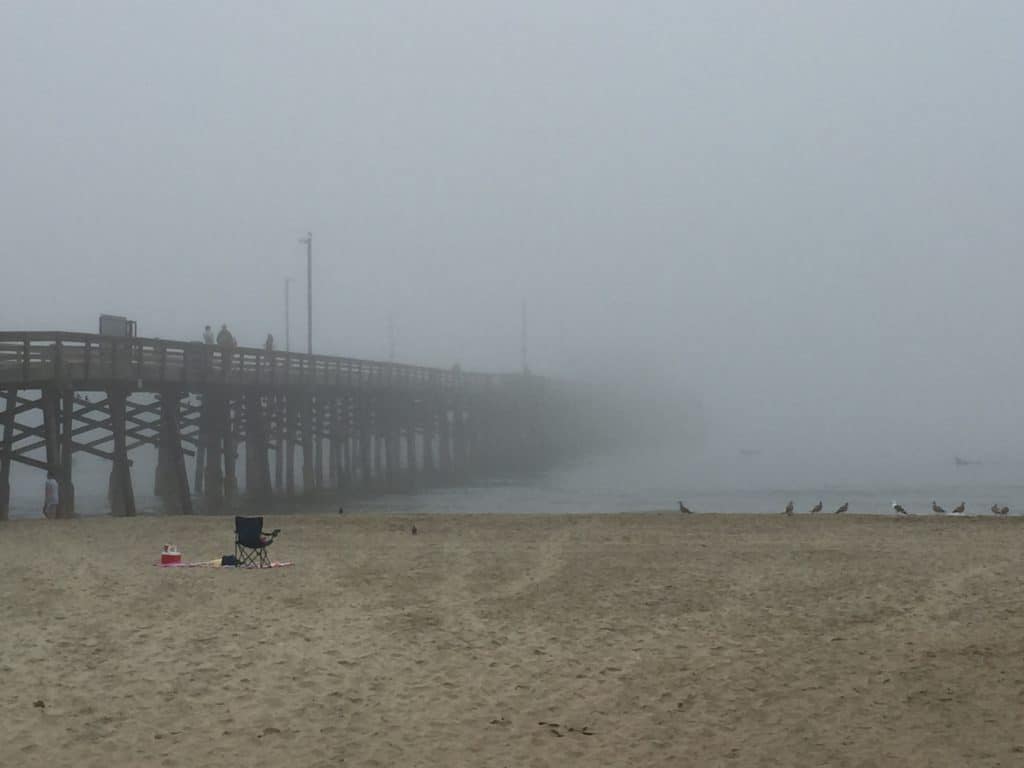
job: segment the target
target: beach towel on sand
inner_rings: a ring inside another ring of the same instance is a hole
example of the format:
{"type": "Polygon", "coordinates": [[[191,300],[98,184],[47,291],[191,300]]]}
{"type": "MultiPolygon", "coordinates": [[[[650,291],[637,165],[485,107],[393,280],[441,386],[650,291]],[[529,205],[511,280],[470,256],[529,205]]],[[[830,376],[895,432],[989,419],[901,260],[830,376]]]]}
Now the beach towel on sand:
{"type": "Polygon", "coordinates": [[[269,566],[262,568],[250,568],[233,565],[226,565],[222,563],[222,558],[218,558],[214,560],[166,564],[154,563],[157,567],[168,568],[195,568],[199,567],[214,568],[238,568],[244,570],[261,570],[267,567],[272,568],[277,568],[293,566],[295,562],[289,561],[272,561],[269,566]]]}

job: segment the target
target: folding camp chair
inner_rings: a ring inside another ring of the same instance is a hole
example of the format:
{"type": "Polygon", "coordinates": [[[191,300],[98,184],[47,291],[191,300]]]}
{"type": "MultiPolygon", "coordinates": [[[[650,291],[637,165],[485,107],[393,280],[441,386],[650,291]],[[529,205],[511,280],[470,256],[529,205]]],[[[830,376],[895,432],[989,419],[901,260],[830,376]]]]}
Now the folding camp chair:
{"type": "Polygon", "coordinates": [[[271,564],[266,550],[280,532],[278,528],[267,534],[262,531],[263,517],[249,517],[235,516],[235,556],[237,564],[244,567],[270,567],[271,564]]]}

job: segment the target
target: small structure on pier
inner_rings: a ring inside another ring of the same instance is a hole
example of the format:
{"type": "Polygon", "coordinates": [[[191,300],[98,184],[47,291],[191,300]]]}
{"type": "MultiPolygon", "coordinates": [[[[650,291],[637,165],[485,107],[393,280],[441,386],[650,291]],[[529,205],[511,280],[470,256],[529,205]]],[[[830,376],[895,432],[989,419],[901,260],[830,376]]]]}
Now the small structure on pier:
{"type": "Polygon", "coordinates": [[[131,333],[109,335],[54,332],[0,333],[0,520],[8,515],[12,462],[53,472],[61,487],[61,516],[74,515],[73,456],[80,452],[111,461],[109,496],[114,515],[135,514],[131,452],[144,445],[156,446],[158,457],[154,489],[174,510],[190,514],[195,494],[211,512],[228,506],[240,492],[253,497],[309,495],[321,490],[401,490],[548,466],[573,445],[565,430],[566,400],[548,380],[528,374],[495,375],[242,347],[224,348],[198,343],[137,338],[131,333]],[[237,462],[240,450],[244,453],[244,490],[239,486],[237,462]],[[195,458],[191,485],[185,457],[195,458]],[[296,475],[296,453],[301,454],[301,481],[296,475]]]}

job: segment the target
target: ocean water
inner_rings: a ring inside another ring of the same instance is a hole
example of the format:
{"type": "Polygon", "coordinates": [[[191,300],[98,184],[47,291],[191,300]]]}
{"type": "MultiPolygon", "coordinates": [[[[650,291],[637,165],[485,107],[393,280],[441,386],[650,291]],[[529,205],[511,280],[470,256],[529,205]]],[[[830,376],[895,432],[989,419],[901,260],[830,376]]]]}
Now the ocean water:
{"type": "MultiPolygon", "coordinates": [[[[1024,513],[1024,483],[1018,482],[1018,464],[1009,461],[958,467],[949,461],[904,462],[897,466],[824,467],[770,458],[661,451],[592,457],[575,464],[532,476],[496,478],[475,485],[372,497],[326,498],[310,506],[296,505],[295,512],[334,512],[339,502],[351,513],[530,513],[553,514],[608,513],[676,509],[677,499],[698,513],[779,513],[791,499],[799,512],[805,512],[821,499],[827,514],[846,501],[852,514],[892,514],[891,503],[897,500],[912,513],[930,514],[933,499],[948,510],[964,500],[970,514],[988,514],[992,504],[1008,505],[1013,513],[1024,513]]],[[[76,468],[76,504],[79,515],[107,515],[105,486],[108,469],[100,464],[76,468]]],[[[40,516],[42,474],[19,467],[13,478],[12,519],[40,516]]],[[[152,465],[141,459],[133,469],[139,513],[161,514],[162,502],[147,491],[152,481],[152,465]]],[[[257,512],[288,511],[281,507],[239,510],[257,512]]]]}

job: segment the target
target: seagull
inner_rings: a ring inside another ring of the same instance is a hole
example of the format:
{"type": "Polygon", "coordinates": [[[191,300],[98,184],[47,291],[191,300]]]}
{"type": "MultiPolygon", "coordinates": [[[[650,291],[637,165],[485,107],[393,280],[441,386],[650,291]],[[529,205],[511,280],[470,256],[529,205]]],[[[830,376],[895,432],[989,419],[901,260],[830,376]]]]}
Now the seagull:
{"type": "Polygon", "coordinates": [[[1008,516],[1010,511],[1008,506],[1004,506],[1000,509],[999,514],[1004,516],[1008,516]]]}
{"type": "Polygon", "coordinates": [[[417,533],[417,527],[414,525],[412,525],[411,529],[411,533],[412,535],[416,535],[417,533]]]}
{"type": "Polygon", "coordinates": [[[685,514],[693,514],[693,511],[684,505],[682,501],[678,501],[679,509],[680,513],[685,514]]]}
{"type": "Polygon", "coordinates": [[[905,508],[901,505],[893,501],[892,505],[892,509],[897,513],[902,515],[906,515],[908,514],[905,508]]]}
{"type": "Polygon", "coordinates": [[[848,502],[844,502],[840,507],[836,509],[834,514],[839,514],[844,513],[848,511],[849,506],[848,502]]]}
{"type": "Polygon", "coordinates": [[[952,510],[952,514],[961,515],[965,513],[965,503],[962,501],[959,505],[952,510]]]}
{"type": "Polygon", "coordinates": [[[933,499],[932,508],[933,513],[938,514],[946,514],[946,510],[939,506],[933,499]]]}
{"type": "Polygon", "coordinates": [[[793,515],[794,511],[794,503],[791,501],[789,501],[786,506],[784,512],[785,515],[789,516],[793,515]]]}
{"type": "Polygon", "coordinates": [[[821,512],[823,508],[823,503],[819,500],[810,510],[810,514],[815,514],[821,512]]]}
{"type": "Polygon", "coordinates": [[[991,513],[995,515],[1001,514],[1000,513],[1000,508],[997,504],[993,504],[990,509],[991,513]]]}

